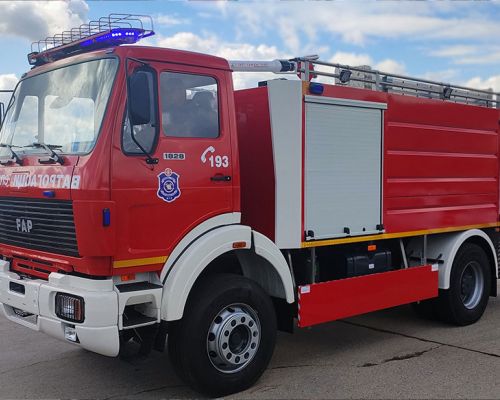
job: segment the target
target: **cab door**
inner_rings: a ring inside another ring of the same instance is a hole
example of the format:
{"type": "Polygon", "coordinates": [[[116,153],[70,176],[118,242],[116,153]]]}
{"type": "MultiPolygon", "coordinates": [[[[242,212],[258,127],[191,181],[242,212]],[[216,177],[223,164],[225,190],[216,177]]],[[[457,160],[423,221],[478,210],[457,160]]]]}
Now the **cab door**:
{"type": "Polygon", "coordinates": [[[161,63],[153,63],[147,67],[136,69],[134,73],[144,73],[151,84],[150,94],[154,100],[151,105],[152,120],[133,128],[135,141],[133,140],[125,106],[123,106],[123,123],[117,131],[113,150],[112,197],[116,204],[118,236],[117,253],[113,264],[114,268],[161,267],[170,253],[183,236],[203,221],[215,216],[233,211],[233,169],[226,89],[226,77],[223,71],[161,63]],[[149,163],[137,142],[146,150],[152,152],[149,163]]]}

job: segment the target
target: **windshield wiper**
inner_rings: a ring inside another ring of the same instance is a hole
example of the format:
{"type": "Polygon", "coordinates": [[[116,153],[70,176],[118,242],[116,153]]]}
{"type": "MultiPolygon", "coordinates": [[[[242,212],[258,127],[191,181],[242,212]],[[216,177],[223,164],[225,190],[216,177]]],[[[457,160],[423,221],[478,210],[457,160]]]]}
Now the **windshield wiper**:
{"type": "Polygon", "coordinates": [[[40,142],[36,142],[31,145],[24,147],[28,147],[41,148],[47,151],[50,155],[51,156],[47,159],[39,159],[39,162],[43,164],[45,163],[49,163],[56,162],[63,166],[64,162],[64,158],[60,155],[55,152],[54,149],[59,149],[63,146],[57,145],[47,144],[40,142]]]}
{"type": "Polygon", "coordinates": [[[3,165],[7,165],[12,162],[16,163],[21,166],[23,165],[23,161],[21,157],[13,150],[13,147],[18,147],[20,146],[15,146],[4,143],[0,143],[0,147],[5,148],[6,148],[11,152],[12,158],[13,159],[5,160],[0,160],[0,164],[3,165]]]}

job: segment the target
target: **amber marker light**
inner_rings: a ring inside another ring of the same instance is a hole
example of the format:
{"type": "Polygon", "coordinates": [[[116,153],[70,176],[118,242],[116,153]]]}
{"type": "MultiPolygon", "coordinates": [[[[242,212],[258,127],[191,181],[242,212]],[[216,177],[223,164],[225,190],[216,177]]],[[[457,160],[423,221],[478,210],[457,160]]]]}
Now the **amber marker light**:
{"type": "Polygon", "coordinates": [[[136,277],[135,274],[124,274],[126,275],[121,275],[121,281],[123,282],[135,280],[136,277]]]}

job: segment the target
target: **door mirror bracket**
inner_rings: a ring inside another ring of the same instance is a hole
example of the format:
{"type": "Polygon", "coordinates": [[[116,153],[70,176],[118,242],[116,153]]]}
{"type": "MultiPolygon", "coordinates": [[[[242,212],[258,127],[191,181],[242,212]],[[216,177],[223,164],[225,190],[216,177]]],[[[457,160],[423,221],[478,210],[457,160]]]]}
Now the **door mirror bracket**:
{"type": "Polygon", "coordinates": [[[156,165],[160,161],[156,158],[152,158],[150,154],[136,138],[134,134],[134,126],[150,124],[152,127],[156,127],[155,113],[153,105],[155,100],[154,96],[156,92],[150,79],[148,79],[148,74],[152,74],[153,70],[143,61],[130,58],[131,61],[140,62],[145,68],[135,70],[130,76],[128,73],[128,58],[126,64],[126,76],[127,98],[127,111],[130,124],[130,135],[132,140],[146,157],[146,163],[150,165],[156,165]]]}

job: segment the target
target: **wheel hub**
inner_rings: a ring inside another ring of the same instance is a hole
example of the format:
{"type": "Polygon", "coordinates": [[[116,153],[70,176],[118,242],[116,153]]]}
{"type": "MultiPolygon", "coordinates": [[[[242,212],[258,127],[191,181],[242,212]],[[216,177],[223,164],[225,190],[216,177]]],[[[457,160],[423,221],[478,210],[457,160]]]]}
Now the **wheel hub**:
{"type": "Polygon", "coordinates": [[[483,293],[484,281],[483,271],[477,262],[473,261],[466,265],[465,269],[463,270],[460,283],[461,287],[460,297],[464,305],[468,309],[472,309],[476,307],[480,301],[483,293]]]}
{"type": "Polygon", "coordinates": [[[260,323],[256,313],[250,306],[241,304],[234,304],[221,310],[211,323],[207,337],[207,350],[209,358],[215,368],[224,373],[234,373],[239,371],[245,367],[254,357],[257,352],[260,341],[260,323]]]}

